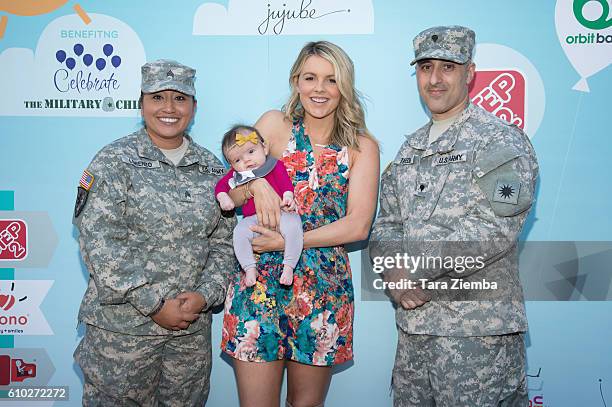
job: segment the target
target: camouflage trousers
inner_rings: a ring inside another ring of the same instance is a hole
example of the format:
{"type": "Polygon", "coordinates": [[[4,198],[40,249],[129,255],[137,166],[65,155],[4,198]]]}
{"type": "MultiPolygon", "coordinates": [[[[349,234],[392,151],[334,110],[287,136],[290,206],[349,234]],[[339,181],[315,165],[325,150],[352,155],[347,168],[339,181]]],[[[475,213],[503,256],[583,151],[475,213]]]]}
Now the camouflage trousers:
{"type": "Polygon", "coordinates": [[[208,397],[211,366],[210,326],[195,333],[182,336],[137,336],[122,334],[101,329],[92,325],[87,325],[86,334],[73,354],[84,375],[83,406],[202,406],[208,397]]]}
{"type": "Polygon", "coordinates": [[[393,377],[394,407],[425,407],[429,406],[460,407],[488,406],[519,407],[528,406],[525,370],[525,350],[522,334],[474,337],[450,337],[408,334],[398,328],[398,340],[393,377]]]}

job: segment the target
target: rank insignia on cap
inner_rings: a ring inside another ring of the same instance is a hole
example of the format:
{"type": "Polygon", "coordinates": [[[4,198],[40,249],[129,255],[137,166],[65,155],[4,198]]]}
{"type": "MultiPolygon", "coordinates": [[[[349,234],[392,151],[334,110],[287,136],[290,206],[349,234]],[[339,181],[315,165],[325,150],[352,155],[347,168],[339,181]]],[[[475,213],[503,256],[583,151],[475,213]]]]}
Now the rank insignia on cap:
{"type": "Polygon", "coordinates": [[[84,171],[79,183],[80,187],[81,187],[87,191],[89,191],[91,188],[94,182],[94,176],[89,171],[85,170],[84,171]]]}
{"type": "Polygon", "coordinates": [[[521,183],[516,181],[497,180],[493,196],[493,201],[498,202],[511,204],[516,205],[518,204],[518,198],[520,193],[521,183]]]}
{"type": "Polygon", "coordinates": [[[167,77],[170,78],[174,78],[174,74],[170,69],[167,73],[167,77]]]}

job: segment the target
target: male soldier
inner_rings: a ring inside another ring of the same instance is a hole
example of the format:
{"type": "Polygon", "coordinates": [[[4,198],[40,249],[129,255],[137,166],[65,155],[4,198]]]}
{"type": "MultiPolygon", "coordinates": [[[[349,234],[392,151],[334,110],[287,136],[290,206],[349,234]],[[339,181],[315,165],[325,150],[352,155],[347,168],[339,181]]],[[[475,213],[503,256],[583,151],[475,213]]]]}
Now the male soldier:
{"type": "Polygon", "coordinates": [[[225,300],[226,273],[235,269],[231,235],[235,223],[233,218],[223,216],[214,198],[214,187],[223,170],[222,164],[212,153],[195,143],[185,131],[193,119],[196,104],[194,82],[195,70],[174,61],[160,60],[142,66],[141,111],[145,127],[104,147],[94,158],[81,178],[73,221],[80,232],[79,240],[82,255],[90,276],[88,287],[80,308],[79,321],[87,324],[85,336],[74,353],[84,375],[83,405],[110,406],[143,405],[202,406],[208,394],[211,359],[211,308],[225,300]]]}
{"type": "Polygon", "coordinates": [[[393,376],[394,406],[527,406],[523,333],[527,328],[522,291],[518,277],[517,240],[533,200],[538,167],[533,149],[527,137],[520,129],[469,103],[468,87],[474,76],[475,66],[471,60],[475,39],[475,32],[463,26],[431,27],[414,38],[416,72],[419,94],[430,112],[432,121],[407,137],[395,159],[383,173],[381,180],[380,209],[371,237],[371,256],[393,256],[397,251],[434,259],[453,259],[455,264],[426,266],[409,270],[397,266],[383,274],[387,282],[415,282],[414,289],[391,290],[390,294],[397,306],[398,343],[393,376]],[[421,280],[429,282],[447,282],[449,289],[455,280],[495,282],[500,287],[495,290],[473,290],[465,292],[424,291],[421,280]],[[471,264],[467,264],[466,257],[472,257],[471,264]]]}

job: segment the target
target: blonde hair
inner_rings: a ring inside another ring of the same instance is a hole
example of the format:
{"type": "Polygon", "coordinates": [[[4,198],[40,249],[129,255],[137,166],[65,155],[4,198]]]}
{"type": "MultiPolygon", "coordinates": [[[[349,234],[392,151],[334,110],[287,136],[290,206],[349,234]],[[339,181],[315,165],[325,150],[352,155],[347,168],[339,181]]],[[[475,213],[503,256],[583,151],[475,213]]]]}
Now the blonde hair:
{"type": "Polygon", "coordinates": [[[336,83],[341,95],[339,104],[334,115],[334,125],[329,143],[341,146],[346,146],[359,150],[358,134],[376,141],[365,125],[365,115],[360,93],[356,90],[354,85],[355,79],[353,62],[347,54],[339,46],[326,41],[308,42],[300,52],[290,71],[289,81],[291,89],[291,94],[287,103],[282,109],[288,120],[304,119],[304,110],[300,102],[300,98],[297,88],[297,82],[306,61],[310,56],[315,55],[323,58],[333,65],[336,83]]]}

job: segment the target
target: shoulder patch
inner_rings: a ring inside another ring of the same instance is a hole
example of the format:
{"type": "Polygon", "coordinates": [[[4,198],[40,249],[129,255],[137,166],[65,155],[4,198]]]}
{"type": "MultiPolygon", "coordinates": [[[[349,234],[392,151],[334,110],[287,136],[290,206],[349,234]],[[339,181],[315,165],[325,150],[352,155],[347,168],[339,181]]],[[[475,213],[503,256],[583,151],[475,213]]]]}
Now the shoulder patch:
{"type": "Polygon", "coordinates": [[[84,190],[89,191],[93,185],[95,177],[88,170],[84,170],[84,171],[80,179],[79,186],[84,189],[84,190]]]}
{"type": "Polygon", "coordinates": [[[519,194],[520,196],[521,183],[517,181],[513,181],[498,179],[496,183],[495,188],[493,192],[493,201],[498,202],[511,204],[516,205],[518,204],[519,194]]]}
{"type": "Polygon", "coordinates": [[[78,218],[84,208],[87,201],[89,191],[80,186],[79,186],[77,190],[77,196],[74,211],[74,218],[78,218]]]}

